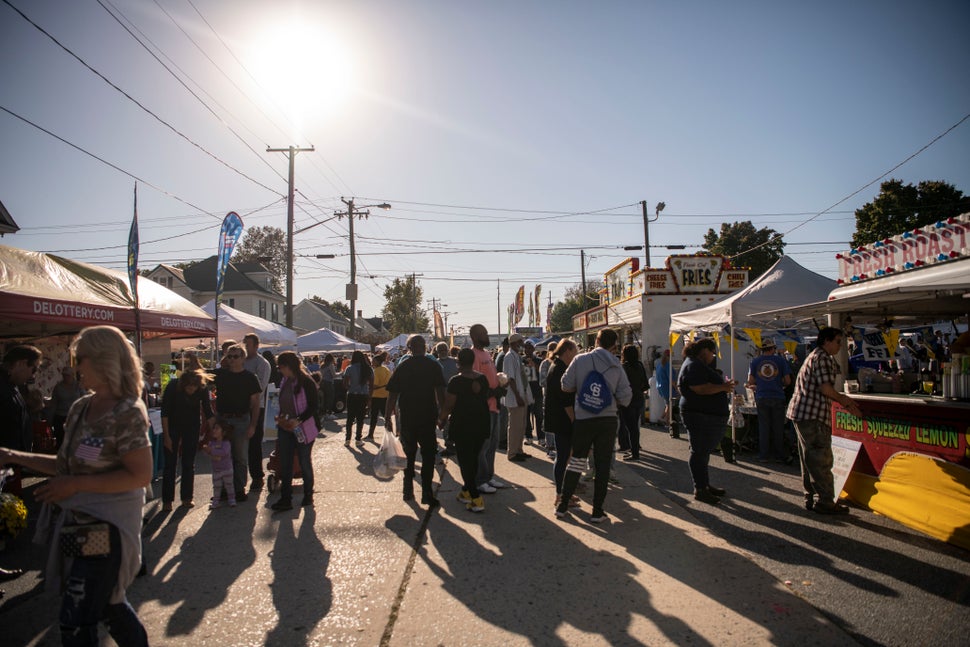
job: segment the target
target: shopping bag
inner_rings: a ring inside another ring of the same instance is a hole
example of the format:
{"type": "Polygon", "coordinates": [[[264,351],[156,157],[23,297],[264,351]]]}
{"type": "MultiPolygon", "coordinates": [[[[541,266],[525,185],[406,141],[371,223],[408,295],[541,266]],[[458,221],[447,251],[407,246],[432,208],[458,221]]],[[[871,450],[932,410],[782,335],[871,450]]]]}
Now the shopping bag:
{"type": "Polygon", "coordinates": [[[398,438],[390,431],[385,430],[384,437],[381,447],[374,459],[374,472],[377,477],[383,479],[388,479],[393,477],[396,472],[405,469],[407,465],[407,459],[402,446],[398,438]]]}

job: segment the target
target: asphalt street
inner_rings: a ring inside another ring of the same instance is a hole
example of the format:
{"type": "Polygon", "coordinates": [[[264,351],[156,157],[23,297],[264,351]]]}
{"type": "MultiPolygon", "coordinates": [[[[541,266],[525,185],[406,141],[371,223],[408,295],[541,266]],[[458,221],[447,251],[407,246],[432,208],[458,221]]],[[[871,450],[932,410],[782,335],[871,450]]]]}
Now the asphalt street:
{"type": "MultiPolygon", "coordinates": [[[[195,508],[163,514],[157,500],[146,505],[145,550],[150,573],[131,586],[128,594],[156,645],[853,645],[965,645],[970,619],[970,562],[966,551],[924,536],[862,509],[845,518],[824,517],[802,510],[797,468],[758,464],[742,453],[736,465],[712,458],[712,481],[730,492],[716,508],[693,501],[686,463],[687,443],[652,428],[642,428],[642,461],[618,464],[606,505],[608,523],[590,525],[588,504],[563,521],[554,518],[550,460],[534,446],[526,463],[497,459],[497,475],[511,486],[487,497],[485,513],[473,514],[456,502],[458,467],[448,459],[436,468],[440,510],[401,501],[401,475],[385,482],[372,477],[371,463],[378,446],[344,448],[337,421],[314,446],[315,506],[276,514],[267,507],[277,498],[265,491],[234,509],[206,510],[211,487],[203,456],[198,461],[195,508]]],[[[47,548],[31,545],[26,532],[0,554],[0,566],[29,568],[27,575],[2,585],[8,594],[0,603],[0,629],[4,645],[57,645],[57,597],[43,592],[39,575],[47,548]]]]}

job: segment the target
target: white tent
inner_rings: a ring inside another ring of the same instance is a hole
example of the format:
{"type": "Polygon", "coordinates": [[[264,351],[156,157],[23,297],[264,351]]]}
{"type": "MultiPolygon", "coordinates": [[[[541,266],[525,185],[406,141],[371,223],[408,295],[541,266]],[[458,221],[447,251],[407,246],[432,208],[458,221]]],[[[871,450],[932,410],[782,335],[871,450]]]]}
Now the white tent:
{"type": "Polygon", "coordinates": [[[825,300],[836,285],[835,281],[804,268],[789,257],[783,256],[764,274],[747,287],[706,307],[670,315],[670,333],[685,333],[693,330],[710,331],[722,331],[729,326],[731,333],[730,349],[733,377],[741,382],[746,379],[748,358],[746,352],[734,357],[734,331],[741,327],[760,327],[780,329],[797,327],[799,322],[793,318],[785,320],[770,316],[755,317],[757,313],[808,303],[825,300]]]}
{"type": "MultiPolygon", "coordinates": [[[[297,340],[297,335],[295,331],[257,316],[234,309],[224,304],[220,304],[218,322],[218,344],[228,339],[233,339],[241,343],[243,338],[246,334],[253,333],[260,337],[260,346],[295,347],[297,340]]],[[[214,314],[214,299],[201,306],[203,310],[211,316],[214,314]]]]}
{"type": "Polygon", "coordinates": [[[407,339],[412,335],[408,334],[402,333],[387,342],[376,347],[378,350],[387,351],[402,351],[406,350],[407,339]]]}
{"type": "Polygon", "coordinates": [[[322,328],[316,331],[301,336],[296,340],[297,347],[301,353],[315,353],[333,351],[348,351],[359,350],[370,351],[370,345],[360,343],[326,328],[322,328]]]}

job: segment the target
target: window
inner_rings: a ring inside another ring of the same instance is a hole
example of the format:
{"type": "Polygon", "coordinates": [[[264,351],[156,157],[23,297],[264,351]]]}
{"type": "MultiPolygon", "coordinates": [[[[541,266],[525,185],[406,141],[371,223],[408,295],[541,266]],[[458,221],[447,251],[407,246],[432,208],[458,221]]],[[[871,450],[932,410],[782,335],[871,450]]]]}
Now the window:
{"type": "Polygon", "coordinates": [[[260,318],[266,319],[267,312],[266,303],[264,300],[258,300],[258,314],[260,318]]]}
{"type": "Polygon", "coordinates": [[[234,308],[235,306],[235,302],[234,298],[229,298],[224,301],[224,303],[230,307],[234,308]]]}
{"type": "Polygon", "coordinates": [[[166,283],[168,288],[172,288],[173,286],[173,277],[169,276],[170,277],[167,277],[166,283]]]}
{"type": "Polygon", "coordinates": [[[271,304],[271,320],[275,322],[279,321],[279,304],[275,302],[271,304]]]}

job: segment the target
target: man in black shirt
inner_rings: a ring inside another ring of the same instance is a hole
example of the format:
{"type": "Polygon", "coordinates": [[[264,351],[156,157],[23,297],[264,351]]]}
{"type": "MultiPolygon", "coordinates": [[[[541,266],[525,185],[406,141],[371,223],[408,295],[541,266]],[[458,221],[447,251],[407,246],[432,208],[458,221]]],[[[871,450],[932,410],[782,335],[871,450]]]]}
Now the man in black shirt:
{"type": "Polygon", "coordinates": [[[432,491],[435,460],[437,450],[436,423],[440,406],[444,403],[445,385],[440,365],[426,355],[426,341],[419,335],[412,335],[407,342],[411,357],[408,361],[400,363],[387,385],[388,395],[385,411],[385,428],[390,431],[396,406],[400,407],[400,428],[398,433],[407,458],[407,466],[404,473],[403,497],[406,502],[414,499],[413,485],[417,447],[421,446],[422,464],[421,475],[422,503],[433,507],[439,504],[432,491]]]}
{"type": "MultiPolygon", "coordinates": [[[[237,343],[228,349],[223,358],[223,367],[215,371],[216,403],[216,410],[219,417],[225,419],[232,425],[234,430],[230,439],[232,449],[233,467],[233,481],[237,501],[242,502],[247,500],[245,489],[248,473],[248,455],[249,439],[254,435],[261,405],[262,390],[256,375],[244,369],[245,349],[237,343]]],[[[209,419],[210,426],[215,423],[215,419],[209,419]]]]}

